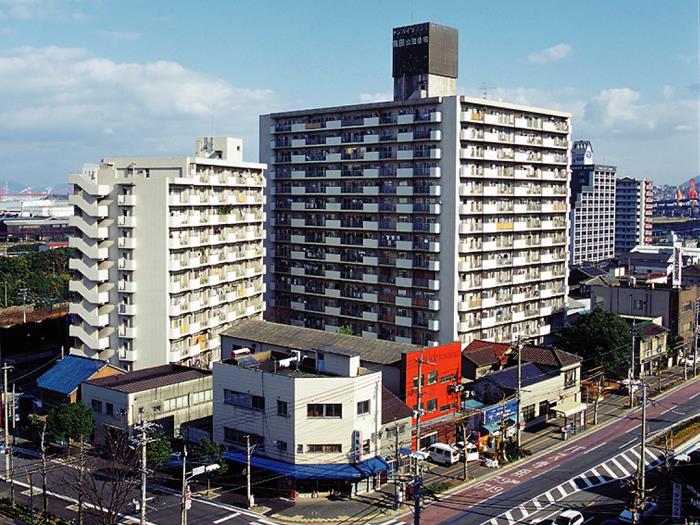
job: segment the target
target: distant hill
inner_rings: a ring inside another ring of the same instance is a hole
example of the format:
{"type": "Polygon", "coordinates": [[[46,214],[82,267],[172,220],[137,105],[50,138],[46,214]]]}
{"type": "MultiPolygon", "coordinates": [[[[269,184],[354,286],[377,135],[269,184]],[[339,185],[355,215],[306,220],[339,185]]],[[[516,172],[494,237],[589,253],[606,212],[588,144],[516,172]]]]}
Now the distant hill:
{"type": "Polygon", "coordinates": [[[67,194],[69,190],[69,185],[64,182],[49,187],[41,186],[29,186],[26,184],[12,180],[0,180],[0,192],[13,194],[30,193],[45,193],[50,191],[55,194],[67,194]]]}

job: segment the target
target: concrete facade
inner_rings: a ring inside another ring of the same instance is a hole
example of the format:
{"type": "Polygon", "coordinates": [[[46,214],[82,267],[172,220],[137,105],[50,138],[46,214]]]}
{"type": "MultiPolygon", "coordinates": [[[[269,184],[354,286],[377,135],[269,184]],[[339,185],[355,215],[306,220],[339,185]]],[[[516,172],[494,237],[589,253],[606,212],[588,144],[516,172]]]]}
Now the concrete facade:
{"type": "Polygon", "coordinates": [[[615,221],[615,254],[619,254],[633,250],[636,246],[652,244],[652,218],[653,200],[652,181],[647,179],[636,179],[627,177],[616,180],[615,221]]]}
{"type": "Polygon", "coordinates": [[[152,368],[85,382],[81,386],[81,402],[92,409],[95,422],[95,442],[102,443],[106,436],[106,428],[111,428],[124,430],[131,434],[135,424],[139,423],[142,411],[144,421],[158,423],[168,437],[180,437],[180,427],[185,423],[207,417],[212,415],[212,374],[208,371],[191,369],[176,366],[167,370],[168,366],[152,368]],[[152,383],[153,377],[143,377],[151,372],[154,374],[158,383],[152,383]],[[168,382],[168,376],[174,380],[168,382]]]}
{"type": "Polygon", "coordinates": [[[436,97],[413,100],[309,110],[261,116],[260,158],[270,165],[268,195],[269,234],[267,244],[267,319],[334,332],[346,324],[356,335],[428,346],[460,339],[465,343],[477,338],[510,341],[515,333],[528,337],[543,337],[551,331],[552,315],[563,310],[566,285],[568,156],[570,116],[566,113],[468,97],[436,97]]]}
{"type": "Polygon", "coordinates": [[[616,188],[615,183],[616,167],[594,164],[592,147],[589,141],[576,141],[572,148],[570,208],[571,247],[569,261],[571,265],[580,265],[584,263],[593,263],[612,258],[615,252],[615,222],[616,188]]]}
{"type": "Polygon", "coordinates": [[[205,367],[219,351],[219,333],[237,319],[260,316],[263,309],[264,165],[243,162],[241,140],[228,138],[198,139],[196,155],[191,157],[137,158],[104,159],[99,165],[90,166],[68,178],[75,188],[69,198],[75,209],[71,222],[77,233],[68,242],[79,254],[69,262],[74,274],[69,286],[76,298],[69,307],[75,321],[69,328],[75,343],[70,353],[104,359],[131,371],[177,361],[205,367]]]}

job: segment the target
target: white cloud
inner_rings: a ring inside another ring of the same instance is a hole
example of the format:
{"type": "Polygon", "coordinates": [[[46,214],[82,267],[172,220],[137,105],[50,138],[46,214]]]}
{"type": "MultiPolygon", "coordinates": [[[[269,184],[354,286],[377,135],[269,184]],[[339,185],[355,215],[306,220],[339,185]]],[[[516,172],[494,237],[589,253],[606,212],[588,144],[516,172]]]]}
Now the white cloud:
{"type": "Polygon", "coordinates": [[[528,54],[528,61],[537,64],[544,64],[563,60],[571,54],[572,48],[569,44],[564,43],[560,43],[540,51],[535,52],[528,54]]]}
{"type": "Polygon", "coordinates": [[[367,103],[384,102],[393,100],[393,95],[391,94],[380,92],[374,93],[361,93],[359,99],[361,104],[367,103]]]}
{"type": "Polygon", "coordinates": [[[116,31],[96,30],[91,33],[110,40],[123,41],[132,41],[140,39],[141,34],[137,32],[121,31],[116,31]]]}
{"type": "Polygon", "coordinates": [[[220,78],[188,69],[175,62],[121,63],[104,58],[91,56],[86,49],[53,47],[43,48],[23,47],[0,56],[0,101],[0,166],[0,179],[19,177],[24,171],[16,157],[38,151],[43,161],[43,175],[53,181],[63,180],[70,169],[79,169],[83,162],[95,161],[104,156],[132,154],[154,154],[159,146],[169,153],[187,154],[193,151],[195,137],[214,133],[240,137],[245,141],[245,157],[250,160],[257,160],[258,115],[282,109],[277,96],[272,90],[237,87],[220,78]],[[56,149],[67,166],[59,167],[46,161],[56,149]],[[46,173],[47,170],[65,170],[57,173],[46,173]]]}
{"type": "Polygon", "coordinates": [[[675,88],[673,86],[669,85],[664,85],[662,89],[662,93],[665,99],[669,99],[672,98],[675,92],[675,88]]]}
{"type": "Polygon", "coordinates": [[[82,21],[88,18],[86,14],[79,10],[71,8],[80,2],[73,0],[0,0],[0,4],[6,17],[19,20],[67,20],[82,21]]]}

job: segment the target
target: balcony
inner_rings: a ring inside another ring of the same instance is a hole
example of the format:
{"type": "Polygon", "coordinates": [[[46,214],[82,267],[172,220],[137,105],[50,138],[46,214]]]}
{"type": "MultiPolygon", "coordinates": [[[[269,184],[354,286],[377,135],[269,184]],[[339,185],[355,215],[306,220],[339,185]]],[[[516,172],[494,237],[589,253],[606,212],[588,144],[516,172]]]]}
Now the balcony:
{"type": "Polygon", "coordinates": [[[117,196],[117,204],[123,206],[134,206],[135,204],[135,195],[123,195],[123,194],[117,196]]]}
{"type": "Polygon", "coordinates": [[[136,329],[133,327],[122,325],[121,324],[118,328],[118,336],[122,338],[126,338],[133,339],[136,335],[136,329]]]}
{"type": "Polygon", "coordinates": [[[104,260],[109,258],[109,248],[104,246],[105,243],[91,242],[90,243],[80,237],[71,236],[69,239],[69,247],[77,249],[79,251],[89,258],[95,260],[104,260]]]}
{"type": "Polygon", "coordinates": [[[132,237],[119,237],[117,243],[119,248],[130,249],[134,249],[136,246],[136,239],[132,237]]]}
{"type": "Polygon", "coordinates": [[[119,280],[117,284],[117,288],[119,292],[128,293],[134,293],[136,290],[136,283],[132,281],[119,280]]]}

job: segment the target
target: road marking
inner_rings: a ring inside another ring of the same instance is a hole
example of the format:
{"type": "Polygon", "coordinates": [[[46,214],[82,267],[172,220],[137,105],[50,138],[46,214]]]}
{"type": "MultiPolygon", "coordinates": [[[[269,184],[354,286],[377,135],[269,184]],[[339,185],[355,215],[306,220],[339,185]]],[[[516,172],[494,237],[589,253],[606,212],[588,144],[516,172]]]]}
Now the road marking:
{"type": "Polygon", "coordinates": [[[630,473],[626,471],[622,464],[618,462],[616,458],[611,458],[611,462],[624,474],[624,477],[629,477],[630,473]]]}
{"type": "Polygon", "coordinates": [[[583,455],[587,454],[600,447],[606,444],[607,442],[608,441],[601,443],[589,449],[587,449],[584,453],[583,451],[583,455]]]}
{"type": "Polygon", "coordinates": [[[504,516],[508,521],[510,523],[514,523],[515,521],[510,511],[509,511],[505,513],[504,516]]]}
{"type": "Polygon", "coordinates": [[[574,490],[574,493],[579,491],[580,490],[576,484],[574,479],[570,479],[568,483],[571,485],[574,490]]]}
{"type": "Polygon", "coordinates": [[[659,457],[652,452],[652,451],[647,448],[645,450],[646,454],[652,458],[654,462],[655,461],[659,461],[659,457]]]}
{"type": "Polygon", "coordinates": [[[629,454],[630,452],[638,458],[642,457],[636,448],[633,448],[628,451],[629,454]]]}
{"type": "Polygon", "coordinates": [[[214,524],[219,524],[231,519],[236,518],[234,517],[240,516],[240,513],[237,512],[237,513],[232,514],[224,517],[217,520],[213,521],[214,524]]]}
{"type": "Polygon", "coordinates": [[[591,473],[598,479],[599,483],[603,483],[606,481],[604,477],[595,469],[597,468],[593,468],[592,470],[591,468],[591,473]]]}
{"type": "Polygon", "coordinates": [[[633,443],[637,441],[637,439],[635,438],[622,445],[617,448],[620,449],[624,448],[633,443]]]}
{"type": "Polygon", "coordinates": [[[590,516],[592,517],[590,517],[583,521],[583,525],[584,524],[594,519],[594,517],[590,516]]]}
{"type": "Polygon", "coordinates": [[[547,499],[552,503],[556,502],[555,501],[555,498],[552,496],[550,492],[548,492],[544,494],[547,499]]]}
{"type": "Polygon", "coordinates": [[[693,399],[699,395],[700,395],[700,392],[697,393],[689,397],[689,399],[693,399]]]}
{"type": "Polygon", "coordinates": [[[610,476],[611,478],[615,479],[619,479],[619,476],[616,474],[604,463],[605,464],[600,465],[610,476]]]}
{"type": "Polygon", "coordinates": [[[532,500],[533,505],[538,509],[540,509],[542,508],[542,504],[536,499],[534,500],[532,500]]]}
{"type": "Polygon", "coordinates": [[[626,454],[623,454],[617,457],[620,457],[627,461],[633,469],[638,467],[637,463],[628,458],[626,454]]]}
{"type": "Polygon", "coordinates": [[[517,508],[522,513],[522,517],[525,518],[529,516],[529,512],[523,507],[525,506],[521,506],[517,508]]]}
{"type": "Polygon", "coordinates": [[[564,498],[568,496],[568,494],[564,489],[562,485],[559,485],[559,486],[555,488],[558,489],[562,495],[562,498],[564,498]]]}
{"type": "Polygon", "coordinates": [[[593,484],[588,477],[582,474],[583,475],[577,476],[584,482],[589,489],[593,484]]]}

